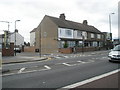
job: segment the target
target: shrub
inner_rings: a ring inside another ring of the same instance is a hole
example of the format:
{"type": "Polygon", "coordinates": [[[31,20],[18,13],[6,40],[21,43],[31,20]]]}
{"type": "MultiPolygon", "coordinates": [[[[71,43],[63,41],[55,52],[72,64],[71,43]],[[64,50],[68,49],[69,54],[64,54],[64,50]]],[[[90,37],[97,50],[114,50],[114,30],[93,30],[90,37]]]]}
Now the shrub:
{"type": "Polygon", "coordinates": [[[68,46],[68,44],[66,42],[64,45],[64,48],[67,48],[68,46]]]}

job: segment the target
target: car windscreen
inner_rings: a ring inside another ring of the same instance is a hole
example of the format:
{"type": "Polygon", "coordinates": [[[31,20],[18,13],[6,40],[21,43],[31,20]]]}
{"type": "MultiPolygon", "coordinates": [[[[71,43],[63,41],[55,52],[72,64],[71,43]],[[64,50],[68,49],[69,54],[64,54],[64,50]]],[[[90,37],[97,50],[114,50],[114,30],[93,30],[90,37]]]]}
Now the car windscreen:
{"type": "Polygon", "coordinates": [[[120,45],[116,46],[113,50],[114,51],[120,51],[120,45]]]}

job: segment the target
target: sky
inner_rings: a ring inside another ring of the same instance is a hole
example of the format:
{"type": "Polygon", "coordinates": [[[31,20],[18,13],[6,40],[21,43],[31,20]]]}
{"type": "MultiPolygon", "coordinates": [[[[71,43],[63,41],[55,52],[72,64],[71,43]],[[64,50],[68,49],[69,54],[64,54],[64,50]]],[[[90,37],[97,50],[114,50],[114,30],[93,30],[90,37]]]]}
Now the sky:
{"type": "MultiPolygon", "coordinates": [[[[113,34],[113,38],[118,38],[118,4],[119,0],[0,0],[0,21],[6,21],[10,22],[9,32],[14,32],[15,28],[15,21],[17,20],[21,20],[18,22],[16,22],[16,27],[19,31],[19,32],[24,38],[25,42],[30,42],[30,31],[31,31],[38,26],[45,15],[47,15],[55,17],[59,17],[60,14],[63,13],[65,14],[67,20],[69,20],[81,23],[84,21],[82,20],[87,20],[89,25],[95,26],[97,29],[103,32],[110,32],[109,24],[109,13],[110,15],[111,17],[111,31],[113,34]],[[114,13],[116,14],[111,14],[110,13],[114,13]]],[[[3,30],[8,30],[8,23],[2,22],[0,22],[0,34],[4,33],[3,32],[3,30]]]]}

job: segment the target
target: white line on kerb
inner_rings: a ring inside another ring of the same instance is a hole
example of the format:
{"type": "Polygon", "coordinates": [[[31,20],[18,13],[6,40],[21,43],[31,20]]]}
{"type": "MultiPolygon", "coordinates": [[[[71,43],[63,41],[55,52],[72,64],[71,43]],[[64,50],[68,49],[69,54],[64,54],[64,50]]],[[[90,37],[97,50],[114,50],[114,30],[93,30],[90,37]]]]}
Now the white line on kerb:
{"type": "Polygon", "coordinates": [[[25,70],[25,68],[21,68],[18,72],[19,73],[23,73],[21,72],[25,70]]]}
{"type": "Polygon", "coordinates": [[[74,84],[63,87],[60,89],[57,90],[63,90],[64,88],[68,89],[66,88],[73,88],[86,84],[99,79],[103,78],[116,73],[120,71],[120,69],[119,69],[112,71],[98,76],[85,80],[74,84]]]}

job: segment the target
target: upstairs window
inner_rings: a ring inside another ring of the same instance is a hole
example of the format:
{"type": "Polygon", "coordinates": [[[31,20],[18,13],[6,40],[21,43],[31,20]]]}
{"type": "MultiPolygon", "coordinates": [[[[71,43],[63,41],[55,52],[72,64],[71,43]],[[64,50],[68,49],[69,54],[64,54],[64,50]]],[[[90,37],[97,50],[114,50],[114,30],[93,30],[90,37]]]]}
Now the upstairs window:
{"type": "Polygon", "coordinates": [[[91,33],[91,38],[95,38],[95,34],[93,33],[91,33]]]}
{"type": "Polygon", "coordinates": [[[77,31],[77,37],[81,37],[82,36],[82,32],[81,31],[77,31]]]}
{"type": "Polygon", "coordinates": [[[101,39],[101,35],[99,34],[97,34],[97,38],[100,39],[101,39]]]}
{"type": "Polygon", "coordinates": [[[72,34],[71,30],[66,30],[66,35],[68,36],[72,36],[72,34]]]}

